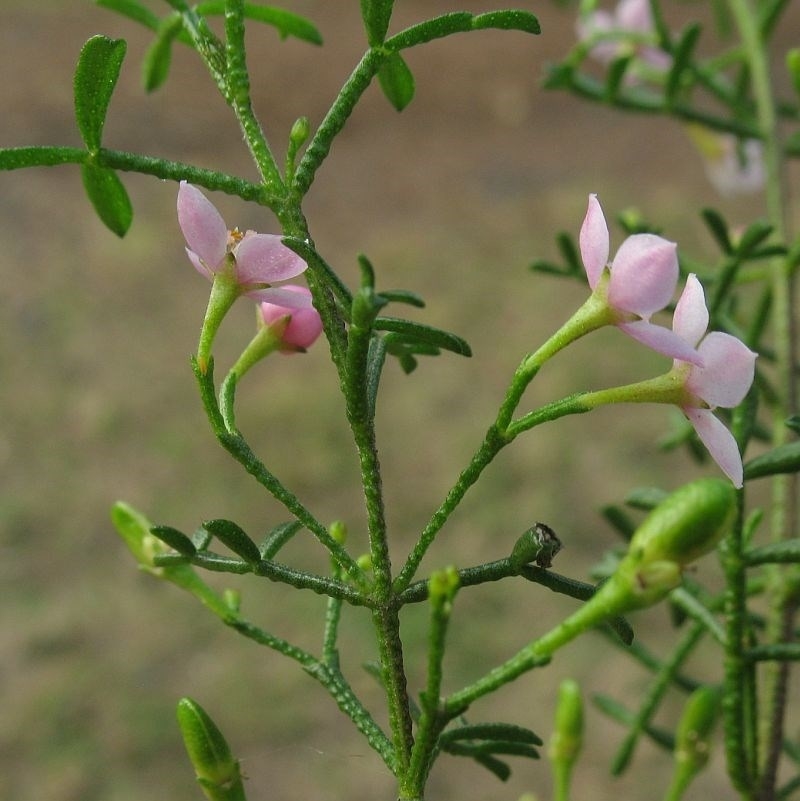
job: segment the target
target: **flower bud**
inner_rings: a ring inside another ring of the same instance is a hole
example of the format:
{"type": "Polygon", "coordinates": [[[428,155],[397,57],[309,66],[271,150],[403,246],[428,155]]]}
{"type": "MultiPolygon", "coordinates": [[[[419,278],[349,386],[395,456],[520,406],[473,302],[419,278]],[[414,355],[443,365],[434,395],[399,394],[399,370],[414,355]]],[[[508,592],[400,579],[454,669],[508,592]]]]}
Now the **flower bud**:
{"type": "Polygon", "coordinates": [[[579,685],[574,680],[564,679],[559,686],[554,729],[549,745],[548,756],[552,762],[560,761],[571,765],[576,759],[582,747],[583,733],[583,701],[579,685]]]}
{"type": "Polygon", "coordinates": [[[232,755],[226,740],[214,722],[201,706],[189,698],[182,698],[177,705],[177,716],[186,749],[195,770],[197,778],[207,797],[213,801],[244,801],[244,793],[239,763],[232,755]]]}
{"type": "Polygon", "coordinates": [[[518,539],[513,548],[510,557],[511,564],[518,569],[533,562],[543,568],[550,568],[553,559],[562,548],[562,543],[550,527],[542,523],[537,522],[534,526],[525,531],[518,539]]]}
{"type": "Polygon", "coordinates": [[[705,686],[697,689],[689,697],[685,705],[676,733],[675,756],[676,761],[684,764],[695,773],[702,769],[708,761],[710,745],[709,740],[719,712],[721,697],[720,687],[705,686]]]}
{"type": "Polygon", "coordinates": [[[625,561],[634,560],[639,564],[652,563],[662,561],[673,562],[682,567],[709,552],[715,547],[732,522],[736,512],[736,493],[730,482],[716,478],[705,478],[686,484],[668,496],[655,508],[634,533],[625,561]]]}

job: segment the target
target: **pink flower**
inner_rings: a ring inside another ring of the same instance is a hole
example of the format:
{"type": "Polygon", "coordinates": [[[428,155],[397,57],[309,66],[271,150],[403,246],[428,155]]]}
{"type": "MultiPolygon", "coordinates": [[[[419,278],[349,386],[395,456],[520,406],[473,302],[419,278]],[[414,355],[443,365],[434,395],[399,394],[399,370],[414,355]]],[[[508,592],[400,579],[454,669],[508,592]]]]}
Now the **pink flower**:
{"type": "Polygon", "coordinates": [[[257,301],[269,301],[293,308],[310,307],[310,296],[270,285],[298,276],[306,270],[307,265],[298,255],[282,244],[280,236],[247,231],[244,235],[237,230],[229,231],[222,217],[214,205],[195,186],[181,180],[177,203],[178,220],[187,244],[186,250],[190,261],[199,273],[212,281],[219,276],[226,276],[238,286],[241,294],[245,294],[257,301]]]}
{"type": "Polygon", "coordinates": [[[630,54],[636,55],[640,60],[652,68],[665,73],[673,62],[669,54],[658,48],[645,43],[648,40],[655,40],[655,27],[649,0],[620,0],[614,11],[596,10],[582,16],[577,22],[577,32],[581,41],[590,42],[597,40],[591,47],[590,54],[602,63],[607,64],[620,57],[630,54]]]}
{"type": "Polygon", "coordinates": [[[694,274],[688,277],[686,286],[676,306],[673,321],[673,331],[691,346],[697,346],[703,365],[689,364],[676,358],[672,372],[684,375],[685,402],[680,407],[692,424],[698,436],[719,466],[737,488],[743,484],[743,470],[741,456],[734,437],[713,413],[715,407],[732,408],[741,403],[753,383],[756,354],[737,338],[722,332],[706,333],[709,317],[702,286],[694,274]]]}
{"type": "Polygon", "coordinates": [[[633,234],[622,243],[610,265],[608,264],[610,241],[607,225],[596,195],[592,194],[589,198],[587,213],[581,228],[579,239],[580,251],[590,287],[595,295],[604,301],[612,315],[612,322],[625,333],[659,353],[694,363],[700,360],[693,346],[675,332],[649,322],[650,316],[666,306],[674,294],[679,274],[676,245],[654,234],[633,234]]]}
{"type": "MultiPolygon", "coordinates": [[[[322,322],[319,314],[316,309],[311,306],[304,308],[288,307],[268,302],[261,302],[260,311],[263,322],[266,327],[274,326],[281,321],[288,319],[281,333],[280,337],[282,344],[281,351],[286,354],[300,351],[304,351],[313,344],[322,332],[322,322]]],[[[286,285],[283,290],[304,295],[310,301],[310,291],[305,287],[293,285],[286,285]]]]}

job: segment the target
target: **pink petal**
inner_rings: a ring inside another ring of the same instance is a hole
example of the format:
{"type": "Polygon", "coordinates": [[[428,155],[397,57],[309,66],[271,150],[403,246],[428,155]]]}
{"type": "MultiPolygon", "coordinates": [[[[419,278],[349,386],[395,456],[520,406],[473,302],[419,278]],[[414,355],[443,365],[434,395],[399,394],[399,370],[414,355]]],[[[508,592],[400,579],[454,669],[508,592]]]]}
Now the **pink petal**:
{"type": "Polygon", "coordinates": [[[249,291],[245,293],[248,297],[257,302],[265,302],[277,305],[283,308],[298,309],[311,308],[312,305],[310,297],[293,291],[288,287],[267,287],[249,291]]]}
{"type": "Polygon", "coordinates": [[[609,233],[603,213],[596,195],[590,194],[587,212],[580,231],[579,242],[581,255],[587,275],[590,287],[594,289],[608,263],[609,251],[609,233]]]}
{"type": "Polygon", "coordinates": [[[246,286],[254,284],[267,284],[295,277],[305,271],[307,265],[299,256],[284,245],[277,234],[247,234],[234,250],[237,268],[237,278],[240,284],[246,286]]]}
{"type": "Polygon", "coordinates": [[[209,280],[214,280],[214,272],[206,266],[199,256],[187,247],[185,250],[190,261],[198,273],[209,280]]]}
{"type": "MultiPolygon", "coordinates": [[[[322,323],[318,312],[312,307],[298,309],[285,307],[269,303],[262,303],[260,307],[265,324],[269,326],[289,314],[290,318],[281,338],[285,344],[294,348],[305,350],[312,345],[322,332],[322,323]]],[[[290,285],[282,288],[288,293],[292,292],[303,295],[310,301],[311,296],[309,290],[304,287],[290,285]]]]}
{"type": "Polygon", "coordinates": [[[676,305],[672,326],[674,332],[691,345],[695,346],[699,343],[706,331],[709,320],[709,314],[706,306],[704,291],[702,286],[695,274],[690,274],[687,279],[685,287],[676,305]]]}
{"type": "Polygon", "coordinates": [[[756,354],[734,336],[720,332],[712,332],[703,339],[698,349],[703,361],[703,367],[697,366],[692,369],[686,381],[686,388],[710,406],[715,407],[732,408],[740,404],[753,383],[756,354]]]}
{"type": "Polygon", "coordinates": [[[618,323],[618,328],[634,339],[655,351],[666,356],[696,365],[702,364],[702,355],[682,338],[669,329],[642,320],[628,323],[618,323]]]}
{"type": "Polygon", "coordinates": [[[177,207],[179,224],[190,250],[203,261],[209,270],[214,271],[223,259],[226,253],[228,231],[222,216],[210,201],[195,187],[185,181],[181,181],[178,194],[177,207]]]}
{"type": "Polygon", "coordinates": [[[711,411],[702,409],[684,408],[684,412],[692,424],[698,436],[705,446],[714,460],[737,488],[741,488],[743,484],[743,467],[740,453],[735,439],[722,422],[714,416],[711,411]]]}
{"type": "Polygon", "coordinates": [[[636,32],[645,34],[654,32],[654,25],[649,0],[621,0],[615,11],[615,27],[622,31],[636,32]]]}
{"type": "Polygon", "coordinates": [[[635,234],[627,238],[620,247],[612,263],[608,295],[609,304],[616,309],[637,314],[646,319],[653,313],[665,307],[674,293],[679,271],[675,244],[653,234],[635,234]]]}

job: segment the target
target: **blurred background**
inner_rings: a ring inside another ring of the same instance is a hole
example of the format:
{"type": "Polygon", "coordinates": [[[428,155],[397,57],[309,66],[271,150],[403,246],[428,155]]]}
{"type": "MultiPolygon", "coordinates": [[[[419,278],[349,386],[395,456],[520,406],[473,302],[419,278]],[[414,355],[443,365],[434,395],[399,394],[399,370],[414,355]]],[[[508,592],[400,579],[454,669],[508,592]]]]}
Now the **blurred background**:
{"type": "MultiPolygon", "coordinates": [[[[394,789],[380,762],[316,684],[284,659],[236,637],[179,590],[140,573],[109,523],[109,506],[122,498],[160,522],[191,532],[203,518],[234,518],[256,538],[286,516],[220,449],[207,427],[189,366],[209,290],[186,260],[175,216],[176,185],[137,175],[123,175],[136,212],[130,233],[120,241],[98,222],[83,194],[77,167],[1,173],[0,393],[0,592],[0,797],[22,801],[187,801],[200,797],[174,721],[175,702],[188,694],[210,710],[244,764],[251,801],[306,798],[329,801],[393,798],[394,789]]],[[[577,235],[589,192],[598,192],[608,217],[634,206],[694,258],[714,260],[716,253],[696,210],[710,204],[738,224],[762,213],[760,198],[721,199],[707,183],[699,156],[678,124],[617,114],[540,88],[544,67],[574,42],[573,12],[543,1],[528,6],[541,18],[542,36],[490,31],[440,41],[406,53],[418,85],[414,102],[399,115],[372,86],[337,142],[307,198],[306,211],[318,249],[352,287],[357,280],[357,253],[365,252],[377,268],[379,287],[418,291],[428,302],[418,318],[467,337],[475,356],[423,360],[411,377],[387,364],[378,421],[394,557],[397,564],[476,448],[522,355],[542,342],[586,297],[581,285],[530,272],[532,260],[557,257],[553,239],[561,229],[577,235]]],[[[150,33],[87,2],[4,0],[0,40],[0,146],[80,143],[72,114],[72,74],[81,46],[95,32],[128,40],[128,53],[105,128],[105,145],[256,178],[237,127],[193,52],[176,46],[169,83],[150,97],[140,89],[140,67],[150,33]]],[[[565,544],[553,569],[580,579],[617,539],[598,509],[638,485],[673,486],[717,468],[692,464],[684,452],[661,454],[654,443],[669,427],[669,409],[641,407],[567,419],[523,437],[490,468],[442,534],[423,565],[426,571],[451,563],[465,566],[507,555],[517,536],[538,519],[554,527],[565,544]]],[[[239,390],[241,428],[263,459],[324,521],[342,519],[349,525],[353,551],[366,548],[355,461],[324,344],[302,357],[275,357],[248,375],[239,390]]],[[[248,40],[255,105],[277,154],[283,151],[291,123],[303,114],[317,125],[365,47],[357,3],[292,0],[284,5],[316,22],[326,42],[321,49],[251,25],[248,40]]],[[[456,604],[444,690],[456,689],[506,657],[575,607],[573,602],[522,581],[462,592],[456,604]]],[[[598,634],[589,634],[557,656],[553,668],[528,676],[470,710],[473,721],[509,720],[550,736],[554,687],[566,675],[635,707],[649,677],[598,634]]],[[[548,365],[523,401],[524,411],[573,391],[632,381],[664,371],[669,364],[612,331],[603,330],[548,365]]],[[[607,768],[624,731],[589,707],[587,747],[575,779],[575,798],[647,800],[669,773],[669,759],[642,741],[629,773],[614,780],[607,768]]],[[[241,589],[246,616],[310,650],[320,647],[322,600],[248,577],[223,581],[211,583],[241,589]]],[[[550,798],[548,764],[514,760],[510,782],[503,786],[476,764],[442,757],[430,782],[430,799],[516,799],[526,791],[550,798]]],[[[358,665],[371,658],[368,615],[349,609],[342,627],[345,670],[370,709],[380,709],[380,691],[358,665]]],[[[242,301],[226,321],[216,352],[218,365],[228,366],[253,333],[252,308],[242,301]]],[[[485,1],[406,0],[398,3],[392,30],[449,10],[487,11],[485,1]]],[[[412,689],[424,681],[425,608],[408,612],[404,634],[412,689]]],[[[230,226],[277,232],[269,213],[218,193],[212,197],[230,226]]],[[[676,638],[664,609],[634,618],[639,637],[663,655],[676,638]]],[[[694,797],[728,798],[719,748],[712,768],[698,781],[694,797]]],[[[324,556],[310,537],[292,545],[286,559],[324,571],[324,556]]],[[[712,649],[690,669],[698,678],[718,678],[717,654],[712,649]]],[[[675,28],[705,3],[666,4],[675,28]]],[[[715,559],[699,565],[697,578],[715,581],[715,559]]],[[[677,707],[668,707],[659,723],[673,725],[677,707]]],[[[612,253],[623,238],[612,226],[612,253]]]]}

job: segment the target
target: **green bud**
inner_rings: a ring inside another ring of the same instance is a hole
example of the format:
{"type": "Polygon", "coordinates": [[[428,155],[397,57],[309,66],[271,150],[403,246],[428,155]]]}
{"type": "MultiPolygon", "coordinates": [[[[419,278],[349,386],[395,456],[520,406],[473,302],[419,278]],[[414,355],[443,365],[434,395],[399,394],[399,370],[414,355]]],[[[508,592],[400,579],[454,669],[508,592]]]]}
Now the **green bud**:
{"type": "Polygon", "coordinates": [[[555,719],[554,731],[549,744],[548,755],[552,762],[560,761],[570,765],[574,763],[581,749],[583,740],[583,702],[579,684],[572,679],[564,679],[559,686],[555,719]]]}
{"type": "Polygon", "coordinates": [[[511,564],[518,569],[533,562],[543,568],[548,568],[552,565],[552,561],[562,548],[562,543],[552,529],[545,524],[538,522],[534,526],[523,533],[515,544],[510,557],[511,564]]]}
{"type": "Polygon", "coordinates": [[[448,566],[442,570],[436,571],[431,574],[428,582],[429,600],[435,605],[443,608],[451,603],[459,587],[460,579],[457,571],[454,566],[448,566]]]}
{"type": "Polygon", "coordinates": [[[698,772],[707,764],[710,747],[710,736],[718,716],[721,699],[720,687],[707,686],[698,688],[689,697],[685,705],[676,733],[675,757],[676,761],[685,765],[694,773],[698,772]]]}
{"type": "Polygon", "coordinates": [[[729,481],[716,478],[707,478],[688,483],[669,495],[657,505],[634,533],[625,561],[632,560],[639,565],[661,561],[673,562],[682,567],[709,552],[714,548],[732,523],[736,512],[736,491],[729,481]]]}
{"type": "Polygon", "coordinates": [[[290,141],[293,151],[296,153],[299,148],[303,146],[308,139],[310,132],[310,124],[307,117],[299,117],[294,123],[290,132],[290,141]]]}
{"type": "Polygon", "coordinates": [[[328,530],[332,539],[341,545],[345,544],[347,537],[347,528],[345,523],[341,521],[333,521],[330,525],[328,530]]]}
{"type": "Polygon", "coordinates": [[[161,569],[154,566],[154,557],[158,554],[165,552],[167,548],[165,544],[151,533],[152,523],[142,514],[124,502],[119,501],[113,505],[111,512],[111,519],[117,531],[129,549],[135,557],[141,568],[157,575],[161,574],[161,569]]]}
{"type": "Polygon", "coordinates": [[[224,737],[214,722],[201,706],[189,698],[182,698],[177,705],[177,716],[186,749],[195,770],[197,778],[207,797],[212,801],[245,801],[241,772],[238,761],[234,758],[224,737]]]}

